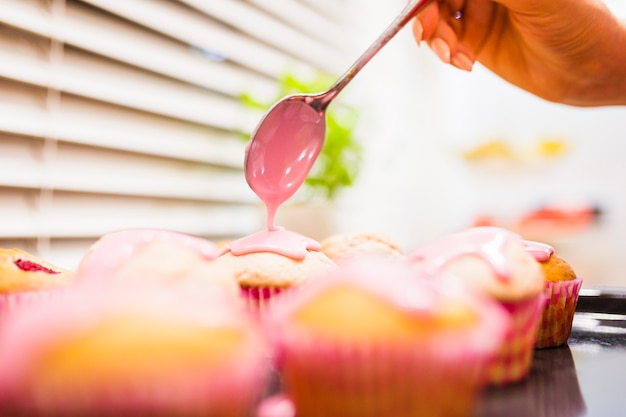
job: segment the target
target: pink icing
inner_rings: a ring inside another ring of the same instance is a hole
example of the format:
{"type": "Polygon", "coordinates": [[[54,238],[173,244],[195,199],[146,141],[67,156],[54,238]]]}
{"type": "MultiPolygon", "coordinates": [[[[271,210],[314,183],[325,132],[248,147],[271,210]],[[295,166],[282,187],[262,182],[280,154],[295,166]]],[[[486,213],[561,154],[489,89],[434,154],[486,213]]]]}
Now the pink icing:
{"type": "Polygon", "coordinates": [[[303,259],[309,250],[319,251],[321,247],[319,243],[302,235],[275,226],[274,221],[278,207],[295,193],[305,180],[323,145],[325,133],[325,116],[304,101],[288,100],[279,103],[273,107],[254,133],[246,149],[245,172],[246,179],[250,187],[265,204],[267,212],[267,230],[256,233],[233,242],[219,254],[229,251],[235,255],[241,255],[256,252],[271,252],[296,259],[303,259]]]}
{"type": "Polygon", "coordinates": [[[269,230],[273,230],[275,213],[280,205],[295,193],[305,180],[323,145],[325,134],[325,116],[303,101],[288,100],[280,103],[273,107],[253,134],[246,151],[245,172],[246,179],[251,188],[265,204],[267,209],[267,225],[269,230]]]}
{"type": "Polygon", "coordinates": [[[318,242],[300,234],[286,230],[281,227],[272,228],[274,229],[261,231],[232,242],[217,253],[220,255],[228,251],[237,256],[255,252],[272,252],[296,259],[304,259],[310,250],[319,251],[321,246],[318,242]]]}
{"type": "Polygon", "coordinates": [[[495,227],[475,227],[465,231],[445,236],[415,251],[408,256],[409,262],[421,262],[426,271],[435,273],[441,270],[452,261],[463,256],[476,256],[486,261],[491,267],[496,275],[502,279],[509,279],[511,275],[511,266],[507,261],[504,252],[509,242],[513,240],[522,242],[521,237],[512,232],[495,227]]]}
{"type": "Polygon", "coordinates": [[[216,255],[215,245],[209,240],[172,231],[157,229],[128,229],[107,234],[98,240],[88,251],[81,261],[77,273],[84,278],[107,278],[124,262],[137,253],[140,248],[152,242],[172,242],[194,250],[202,256],[208,259],[213,259],[216,255]]]}
{"type": "Polygon", "coordinates": [[[554,253],[554,249],[549,245],[543,243],[532,241],[524,240],[524,245],[528,253],[529,253],[539,262],[544,262],[548,260],[554,253]]]}

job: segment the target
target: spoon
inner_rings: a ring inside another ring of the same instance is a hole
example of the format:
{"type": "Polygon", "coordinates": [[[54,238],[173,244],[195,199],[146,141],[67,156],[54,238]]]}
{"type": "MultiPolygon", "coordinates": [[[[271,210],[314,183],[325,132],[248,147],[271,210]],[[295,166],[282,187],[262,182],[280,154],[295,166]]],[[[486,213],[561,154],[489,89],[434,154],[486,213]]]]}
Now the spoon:
{"type": "Polygon", "coordinates": [[[269,230],[274,230],[274,216],[279,205],[293,195],[302,184],[308,175],[324,144],[326,125],[325,115],[328,105],[383,46],[392,38],[417,14],[432,0],[411,0],[398,16],[376,40],[338,80],[325,91],[315,94],[297,94],[284,97],[272,106],[257,126],[247,145],[244,164],[245,176],[250,187],[265,204],[267,209],[267,224],[269,230]]]}

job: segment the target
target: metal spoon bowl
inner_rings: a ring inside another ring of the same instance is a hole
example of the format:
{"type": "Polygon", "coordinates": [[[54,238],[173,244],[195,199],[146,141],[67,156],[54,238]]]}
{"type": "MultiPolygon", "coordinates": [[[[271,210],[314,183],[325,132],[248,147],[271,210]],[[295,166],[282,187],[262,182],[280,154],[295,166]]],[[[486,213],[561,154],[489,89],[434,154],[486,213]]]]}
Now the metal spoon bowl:
{"type": "Polygon", "coordinates": [[[262,119],[253,133],[247,146],[244,164],[246,179],[251,188],[268,205],[268,212],[290,197],[301,186],[322,149],[326,132],[325,112],[329,104],[384,45],[392,38],[417,14],[432,0],[411,0],[398,16],[376,40],[338,80],[325,91],[315,94],[298,94],[287,96],[275,103],[262,119]]]}

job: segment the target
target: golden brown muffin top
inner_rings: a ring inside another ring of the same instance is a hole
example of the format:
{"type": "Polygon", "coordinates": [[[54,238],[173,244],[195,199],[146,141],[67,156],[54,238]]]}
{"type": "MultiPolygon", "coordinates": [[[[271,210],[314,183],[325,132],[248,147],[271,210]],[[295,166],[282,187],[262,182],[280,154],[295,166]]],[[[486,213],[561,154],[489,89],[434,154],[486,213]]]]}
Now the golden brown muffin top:
{"type": "Polygon", "coordinates": [[[445,329],[461,328],[470,325],[478,320],[477,314],[464,304],[451,302],[440,305],[435,313],[421,315],[408,313],[384,299],[356,286],[346,284],[333,287],[318,295],[307,304],[295,312],[294,319],[297,323],[313,331],[320,337],[325,337],[337,340],[357,341],[386,340],[391,342],[416,341],[428,334],[445,329]]]}
{"type": "Polygon", "coordinates": [[[570,264],[560,257],[553,254],[549,259],[543,262],[539,262],[544,274],[547,282],[554,282],[572,280],[576,279],[576,274],[570,264]]]}
{"type": "Polygon", "coordinates": [[[287,288],[301,283],[310,278],[324,275],[336,268],[336,264],[320,251],[308,251],[304,259],[296,259],[272,252],[255,252],[243,255],[234,255],[230,252],[226,252],[211,262],[212,275],[216,279],[225,280],[234,278],[242,287],[264,287],[287,288]]]}
{"type": "Polygon", "coordinates": [[[392,238],[384,234],[378,233],[361,232],[357,233],[350,233],[333,235],[321,241],[321,251],[327,255],[331,259],[336,260],[354,257],[373,255],[394,258],[401,258],[403,253],[398,244],[395,243],[392,238]]]}
{"type": "Polygon", "coordinates": [[[58,267],[37,257],[36,257],[25,251],[16,248],[10,249],[0,248],[0,294],[8,293],[51,289],[65,286],[70,283],[75,275],[73,271],[58,267]]]}

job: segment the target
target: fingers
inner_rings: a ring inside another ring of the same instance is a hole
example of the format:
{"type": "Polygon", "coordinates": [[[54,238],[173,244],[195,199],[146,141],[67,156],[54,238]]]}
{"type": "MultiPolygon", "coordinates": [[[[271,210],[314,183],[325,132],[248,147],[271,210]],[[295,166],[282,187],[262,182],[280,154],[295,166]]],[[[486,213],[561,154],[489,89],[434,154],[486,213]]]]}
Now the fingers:
{"type": "Polygon", "coordinates": [[[463,70],[471,71],[475,60],[471,50],[462,43],[464,28],[463,16],[464,12],[465,0],[450,0],[448,1],[434,2],[428,5],[424,10],[415,20],[413,24],[413,34],[418,46],[422,40],[427,41],[430,47],[440,60],[463,70]]]}

